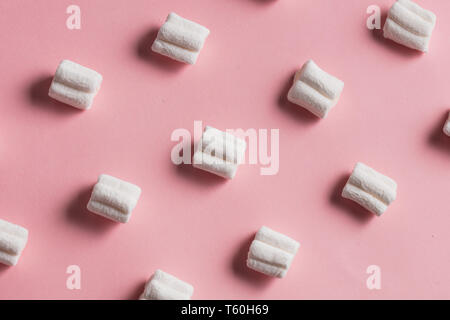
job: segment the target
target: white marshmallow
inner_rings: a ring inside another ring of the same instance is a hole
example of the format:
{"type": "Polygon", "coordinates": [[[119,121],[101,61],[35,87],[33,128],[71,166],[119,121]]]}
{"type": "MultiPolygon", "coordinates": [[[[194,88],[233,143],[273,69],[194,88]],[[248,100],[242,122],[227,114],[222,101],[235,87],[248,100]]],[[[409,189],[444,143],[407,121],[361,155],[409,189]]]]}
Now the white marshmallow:
{"type": "Polygon", "coordinates": [[[300,246],[298,242],[282,234],[263,226],[257,233],[250,247],[249,254],[248,252],[247,266],[252,269],[270,276],[282,278],[286,275],[289,268],[300,246]]]}
{"type": "Polygon", "coordinates": [[[450,113],[449,111],[449,115],[447,120],[443,128],[443,132],[448,136],[450,136],[450,113]]]}
{"type": "Polygon", "coordinates": [[[238,166],[243,162],[246,148],[246,143],[243,139],[238,138],[233,135],[219,130],[209,126],[206,126],[201,138],[196,147],[193,157],[193,166],[228,179],[233,179],[236,173],[238,166]]]}
{"type": "Polygon", "coordinates": [[[407,47],[418,50],[423,52],[427,52],[429,47],[429,43],[436,21],[436,17],[434,13],[424,9],[415,3],[409,0],[397,0],[389,10],[387,19],[384,26],[384,37],[392,40],[407,47]]]}
{"type": "Polygon", "coordinates": [[[193,286],[171,275],[160,270],[157,270],[147,283],[145,289],[139,300],[190,300],[194,290],[193,286]]]}
{"type": "Polygon", "coordinates": [[[108,175],[103,174],[99,176],[98,181],[94,187],[89,201],[87,207],[88,210],[109,219],[117,222],[126,223],[129,221],[132,212],[136,205],[141,193],[141,189],[137,186],[130,183],[108,175]]]}
{"type": "Polygon", "coordinates": [[[181,17],[174,13],[170,13],[165,22],[160,29],[156,38],[152,46],[153,51],[171,58],[178,61],[190,64],[195,64],[199,54],[210,31],[206,28],[196,23],[181,17]]]}
{"type": "Polygon", "coordinates": [[[61,102],[72,106],[79,109],[90,109],[92,105],[93,100],[99,89],[103,78],[100,74],[95,71],[68,60],[63,60],[58,66],[49,90],[49,96],[61,102]]]}
{"type": "Polygon", "coordinates": [[[360,162],[358,162],[354,168],[352,173],[342,192],[342,197],[353,200],[365,208],[378,216],[384,213],[390,204],[396,199],[397,185],[395,181],[360,162]]]}
{"type": "Polygon", "coordinates": [[[10,266],[16,265],[20,257],[22,252],[26,245],[28,238],[28,230],[20,226],[11,223],[4,220],[0,219],[0,263],[10,266]]]}
{"type": "Polygon", "coordinates": [[[294,80],[293,84],[288,93],[288,100],[293,103],[303,107],[315,115],[321,118],[325,118],[332,107],[336,106],[344,87],[344,82],[325,72],[316,65],[313,60],[308,60],[296,74],[294,80]]]}

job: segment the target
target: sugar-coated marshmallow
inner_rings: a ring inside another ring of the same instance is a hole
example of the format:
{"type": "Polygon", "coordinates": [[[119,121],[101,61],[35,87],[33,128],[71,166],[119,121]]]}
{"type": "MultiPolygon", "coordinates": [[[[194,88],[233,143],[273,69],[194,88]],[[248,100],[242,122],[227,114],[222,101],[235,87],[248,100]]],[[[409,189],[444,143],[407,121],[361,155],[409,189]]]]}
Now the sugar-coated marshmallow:
{"type": "Polygon", "coordinates": [[[167,18],[166,21],[159,30],[157,37],[152,46],[153,51],[171,58],[178,61],[190,64],[195,64],[199,54],[210,31],[206,28],[196,23],[181,17],[174,13],[170,13],[167,18]]]}
{"type": "Polygon", "coordinates": [[[1,219],[0,220],[0,263],[10,266],[16,265],[20,257],[22,252],[26,245],[28,238],[28,230],[22,227],[6,221],[1,219]]]}
{"type": "Polygon", "coordinates": [[[228,179],[233,179],[236,173],[238,166],[243,162],[246,148],[246,142],[243,140],[233,135],[219,130],[207,125],[199,142],[197,143],[193,158],[193,166],[228,179]]]}
{"type": "Polygon", "coordinates": [[[342,192],[342,197],[353,200],[366,209],[379,216],[384,213],[390,204],[396,199],[397,185],[395,181],[360,162],[358,162],[355,167],[342,192]]]}
{"type": "Polygon", "coordinates": [[[194,290],[193,286],[171,275],[160,270],[156,270],[154,274],[146,284],[145,289],[143,293],[140,297],[140,300],[190,300],[194,290]]]}
{"type": "Polygon", "coordinates": [[[448,118],[443,128],[443,132],[448,136],[450,136],[450,111],[448,117],[448,118]]]}
{"type": "Polygon", "coordinates": [[[104,174],[99,176],[98,181],[95,185],[92,192],[91,197],[86,208],[92,212],[114,221],[124,223],[128,222],[140,196],[141,190],[138,186],[111,176],[104,174]]]}
{"type": "Polygon", "coordinates": [[[384,37],[392,40],[407,47],[424,52],[428,51],[430,39],[436,22],[436,17],[434,13],[428,10],[423,9],[417,4],[409,0],[397,0],[389,10],[387,19],[384,26],[384,37]]]}
{"type": "Polygon", "coordinates": [[[282,278],[286,275],[289,268],[300,246],[298,242],[292,239],[287,236],[263,226],[257,233],[252,243],[248,254],[247,265],[249,268],[267,275],[282,278]]]}
{"type": "Polygon", "coordinates": [[[315,64],[313,60],[308,60],[296,74],[294,80],[293,84],[288,93],[288,100],[293,103],[303,107],[318,117],[325,118],[330,110],[337,104],[344,87],[344,82],[324,71],[315,64]]]}
{"type": "Polygon", "coordinates": [[[92,105],[95,96],[100,88],[102,80],[102,75],[95,71],[71,61],[67,60],[63,60],[58,66],[49,90],[49,96],[59,101],[79,109],[90,109],[92,105]]]}

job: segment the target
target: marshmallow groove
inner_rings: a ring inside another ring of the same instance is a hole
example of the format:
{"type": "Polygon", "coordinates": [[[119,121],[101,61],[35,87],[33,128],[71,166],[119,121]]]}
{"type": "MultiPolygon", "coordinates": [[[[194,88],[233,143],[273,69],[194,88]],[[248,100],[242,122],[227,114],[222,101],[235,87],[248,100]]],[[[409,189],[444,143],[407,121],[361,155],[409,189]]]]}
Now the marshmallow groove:
{"type": "Polygon", "coordinates": [[[267,275],[280,278],[284,278],[300,246],[298,242],[292,239],[287,236],[263,226],[257,233],[252,243],[248,254],[247,265],[249,268],[267,275]]]}
{"type": "Polygon", "coordinates": [[[397,185],[395,181],[360,162],[358,162],[355,167],[342,192],[342,197],[355,201],[366,209],[379,216],[385,212],[390,204],[396,199],[397,185]]]}
{"type": "Polygon", "coordinates": [[[165,22],[159,30],[157,37],[152,46],[152,51],[153,51],[178,61],[190,64],[195,64],[206,39],[210,32],[208,29],[194,22],[181,17],[172,12],[168,16],[165,22]]]}
{"type": "Polygon", "coordinates": [[[443,131],[446,135],[450,137],[450,111],[448,117],[448,118],[443,128],[443,131]]]}
{"type": "Polygon", "coordinates": [[[308,60],[296,74],[294,80],[293,84],[288,93],[287,97],[289,101],[306,109],[318,117],[325,118],[330,110],[337,104],[344,87],[344,82],[320,69],[314,62],[313,60],[308,60]]]}
{"type": "Polygon", "coordinates": [[[193,157],[193,166],[228,179],[233,179],[236,173],[238,166],[243,162],[246,148],[246,142],[243,140],[231,134],[219,130],[209,126],[206,126],[201,138],[196,147],[193,157]]]}
{"type": "Polygon", "coordinates": [[[158,269],[150,279],[147,283],[145,289],[139,300],[190,300],[193,294],[194,290],[193,286],[173,276],[158,269]]]}
{"type": "Polygon", "coordinates": [[[100,88],[103,77],[95,71],[68,60],[63,60],[58,66],[49,90],[49,96],[61,102],[72,106],[76,108],[86,110],[91,108],[95,96],[100,88]]]}
{"type": "Polygon", "coordinates": [[[4,220],[0,219],[0,263],[10,266],[13,266],[17,264],[22,252],[27,244],[28,238],[28,230],[18,225],[8,222],[4,220]]]}
{"type": "Polygon", "coordinates": [[[387,19],[384,26],[384,37],[392,40],[407,47],[424,52],[428,52],[432,32],[436,23],[436,17],[434,13],[424,9],[412,1],[408,0],[397,0],[389,10],[387,19]]]}
{"type": "Polygon", "coordinates": [[[92,212],[114,221],[122,223],[126,223],[129,221],[132,212],[136,205],[141,193],[141,189],[137,186],[133,184],[105,174],[99,176],[98,181],[94,187],[89,201],[87,205],[87,209],[92,212]]]}

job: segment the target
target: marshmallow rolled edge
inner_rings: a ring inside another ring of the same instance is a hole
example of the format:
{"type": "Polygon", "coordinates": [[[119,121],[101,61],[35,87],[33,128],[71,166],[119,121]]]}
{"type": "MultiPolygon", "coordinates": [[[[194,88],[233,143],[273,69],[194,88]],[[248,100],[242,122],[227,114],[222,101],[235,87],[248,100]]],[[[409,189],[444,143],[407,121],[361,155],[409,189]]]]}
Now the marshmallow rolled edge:
{"type": "Polygon", "coordinates": [[[13,266],[17,264],[22,253],[27,243],[28,239],[28,230],[20,226],[1,219],[0,220],[0,263],[10,266],[13,266]]]}
{"type": "Polygon", "coordinates": [[[378,172],[366,165],[360,162],[358,162],[355,166],[352,173],[345,186],[342,192],[342,197],[352,200],[371,212],[380,217],[387,209],[390,204],[396,199],[397,191],[397,185],[394,180],[378,172]]]}
{"type": "Polygon", "coordinates": [[[281,278],[285,277],[300,246],[298,242],[285,235],[278,232],[274,231],[267,227],[263,226],[258,231],[250,247],[247,260],[247,265],[249,268],[262,273],[266,275],[281,278]]]}
{"type": "Polygon", "coordinates": [[[95,96],[100,88],[102,80],[102,75],[93,70],[68,60],[63,60],[58,66],[49,90],[49,96],[61,102],[72,106],[76,108],[86,110],[91,108],[95,96]]]}
{"type": "Polygon", "coordinates": [[[207,28],[199,24],[184,18],[172,12],[168,16],[165,22],[159,30],[157,37],[153,43],[152,50],[153,51],[178,61],[190,64],[195,64],[199,54],[204,45],[204,43],[210,32],[207,28]]]}
{"type": "Polygon", "coordinates": [[[443,131],[446,135],[450,137],[450,111],[448,117],[448,118],[443,128],[443,131]]]}
{"type": "Polygon", "coordinates": [[[158,269],[154,274],[149,280],[146,285],[144,291],[139,299],[142,300],[190,300],[193,294],[194,290],[193,286],[179,279],[174,276],[162,271],[158,269]]]}
{"type": "Polygon", "coordinates": [[[217,175],[227,179],[233,179],[236,174],[238,167],[244,160],[246,148],[246,142],[243,140],[233,135],[219,130],[209,126],[206,126],[201,138],[199,142],[197,143],[193,157],[193,166],[217,175]]]}
{"type": "Polygon", "coordinates": [[[393,5],[388,12],[388,16],[383,29],[384,33],[384,37],[407,47],[424,52],[428,51],[432,33],[436,23],[436,15],[431,11],[424,9],[414,2],[409,0],[398,0],[393,5]]]}
{"type": "Polygon", "coordinates": [[[106,174],[99,175],[98,181],[95,185],[92,192],[91,197],[87,205],[87,210],[111,220],[122,223],[127,223],[131,217],[132,212],[137,204],[142,190],[138,186],[106,174]]]}
{"type": "Polygon", "coordinates": [[[308,60],[296,74],[292,86],[289,91],[287,97],[289,101],[306,109],[318,117],[325,118],[330,110],[337,104],[344,87],[344,82],[333,76],[327,73],[317,66],[313,60],[308,60]]]}

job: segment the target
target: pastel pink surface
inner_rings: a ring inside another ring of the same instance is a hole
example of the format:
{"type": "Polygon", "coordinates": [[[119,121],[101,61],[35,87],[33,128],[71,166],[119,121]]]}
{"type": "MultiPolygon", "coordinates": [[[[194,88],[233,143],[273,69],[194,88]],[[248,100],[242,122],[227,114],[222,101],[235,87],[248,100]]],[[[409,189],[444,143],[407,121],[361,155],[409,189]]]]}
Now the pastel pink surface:
{"type": "Polygon", "coordinates": [[[450,298],[449,201],[450,177],[450,139],[441,132],[450,104],[448,93],[450,9],[449,0],[422,0],[417,2],[438,15],[428,54],[422,54],[383,39],[380,32],[366,29],[367,7],[375,3],[383,9],[383,23],[392,0],[299,1],[239,0],[137,0],[131,1],[78,0],[82,17],[82,30],[66,29],[66,9],[73,1],[41,1],[3,0],[0,6],[1,52],[1,100],[0,217],[30,229],[29,242],[18,265],[12,268],[0,267],[0,299],[137,299],[149,277],[158,267],[195,286],[194,299],[335,299],[450,298]],[[277,175],[261,176],[259,165],[241,165],[234,180],[228,181],[186,166],[176,167],[170,160],[172,130],[184,127],[192,132],[194,119],[220,129],[233,128],[280,129],[280,168],[277,175]],[[295,71],[310,57],[325,70],[346,82],[340,101],[324,120],[319,120],[285,99],[295,71]],[[186,66],[148,51],[158,29],[171,10],[212,30],[195,66],[186,66]],[[245,257],[255,232],[264,224],[301,242],[301,247],[285,279],[270,279],[245,268],[245,257]],[[398,181],[398,198],[380,219],[339,196],[343,186],[357,160],[398,181]],[[91,110],[84,112],[56,102],[46,96],[51,78],[61,59],[69,59],[102,73],[104,81],[91,110]],[[99,173],[107,173],[139,185],[143,193],[128,225],[114,224],[85,210],[91,190],[99,173]],[[366,267],[378,264],[382,273],[382,290],[366,289],[366,267]],[[82,290],[66,289],[67,266],[79,265],[82,272],[82,290]]]}

